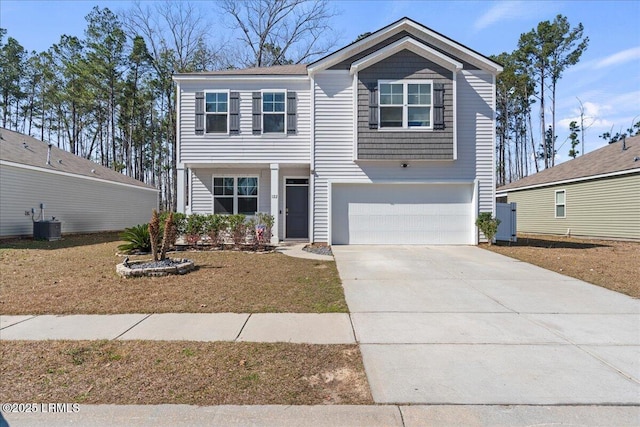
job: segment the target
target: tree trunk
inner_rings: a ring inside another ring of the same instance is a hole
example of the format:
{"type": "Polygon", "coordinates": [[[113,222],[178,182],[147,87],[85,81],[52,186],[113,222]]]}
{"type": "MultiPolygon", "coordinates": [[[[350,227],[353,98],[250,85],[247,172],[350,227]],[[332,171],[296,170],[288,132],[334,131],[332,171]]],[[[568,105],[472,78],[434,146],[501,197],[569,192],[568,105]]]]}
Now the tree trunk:
{"type": "Polygon", "coordinates": [[[540,77],[541,81],[540,88],[540,120],[541,138],[543,149],[543,157],[544,161],[545,169],[549,167],[549,163],[547,145],[546,139],[545,118],[545,112],[544,107],[545,102],[544,87],[544,66],[540,70],[540,77]]]}

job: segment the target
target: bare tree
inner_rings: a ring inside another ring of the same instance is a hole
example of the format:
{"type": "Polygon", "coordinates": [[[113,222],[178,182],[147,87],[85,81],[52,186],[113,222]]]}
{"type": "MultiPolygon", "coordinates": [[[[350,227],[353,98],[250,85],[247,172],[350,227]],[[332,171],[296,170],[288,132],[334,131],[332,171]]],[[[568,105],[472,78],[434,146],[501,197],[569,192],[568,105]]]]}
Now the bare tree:
{"type": "MultiPolygon", "coordinates": [[[[208,69],[216,69],[220,66],[222,48],[213,49],[213,41],[209,39],[212,27],[209,17],[209,13],[199,4],[183,1],[173,1],[146,3],[137,2],[133,4],[132,8],[122,13],[122,19],[131,39],[138,35],[143,37],[155,62],[160,62],[163,57],[171,62],[172,71],[178,72],[201,71],[208,69]]],[[[219,46],[224,45],[222,38],[218,36],[216,41],[219,46]]],[[[167,71],[163,69],[158,71],[167,71]]]]}
{"type": "Polygon", "coordinates": [[[584,143],[586,130],[592,126],[595,121],[595,117],[585,117],[585,108],[582,101],[577,97],[576,98],[580,105],[579,112],[580,110],[580,119],[581,141],[581,151],[580,155],[584,155],[585,151],[584,150],[584,143]],[[591,119],[591,122],[587,125],[585,125],[585,118],[591,119]]]}
{"type": "Polygon", "coordinates": [[[155,102],[161,116],[156,118],[159,127],[156,141],[159,145],[158,152],[164,157],[162,162],[158,159],[157,169],[160,175],[158,185],[163,191],[163,206],[168,209],[175,209],[177,176],[176,165],[175,104],[175,89],[172,79],[173,72],[189,72],[210,70],[218,68],[221,62],[221,49],[214,49],[210,37],[212,26],[209,19],[209,13],[201,4],[179,1],[167,1],[155,3],[134,3],[131,9],[122,13],[122,21],[130,38],[143,37],[149,52],[150,63],[155,72],[155,86],[162,99],[155,102]],[[168,148],[166,156],[163,151],[168,148]]]}
{"type": "Polygon", "coordinates": [[[330,21],[336,13],[332,10],[328,0],[223,0],[221,8],[233,18],[233,27],[240,30],[240,41],[249,48],[249,55],[240,60],[243,66],[251,66],[255,67],[307,62],[313,58],[328,53],[335,45],[336,41],[330,21]]]}

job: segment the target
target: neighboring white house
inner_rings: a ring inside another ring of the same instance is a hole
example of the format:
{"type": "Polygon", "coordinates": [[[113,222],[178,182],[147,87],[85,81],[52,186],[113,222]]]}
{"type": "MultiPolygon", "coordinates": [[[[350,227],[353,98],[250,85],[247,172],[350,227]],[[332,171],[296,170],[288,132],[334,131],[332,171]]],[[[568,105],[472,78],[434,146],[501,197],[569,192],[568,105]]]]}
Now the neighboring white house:
{"type": "Polygon", "coordinates": [[[114,231],[149,221],[152,209],[158,207],[158,191],[151,186],[26,135],[0,128],[0,236],[30,236],[33,232],[31,209],[35,209],[35,220],[41,215],[40,205],[44,204],[44,219],[49,220],[53,217],[61,221],[61,233],[114,231]]]}
{"type": "Polygon", "coordinates": [[[495,79],[503,67],[488,58],[406,17],[311,64],[174,75],[178,94],[178,211],[189,213],[272,213],[277,219],[273,234],[276,240],[302,239],[327,244],[477,244],[479,236],[474,223],[479,211],[494,212],[495,79]]]}

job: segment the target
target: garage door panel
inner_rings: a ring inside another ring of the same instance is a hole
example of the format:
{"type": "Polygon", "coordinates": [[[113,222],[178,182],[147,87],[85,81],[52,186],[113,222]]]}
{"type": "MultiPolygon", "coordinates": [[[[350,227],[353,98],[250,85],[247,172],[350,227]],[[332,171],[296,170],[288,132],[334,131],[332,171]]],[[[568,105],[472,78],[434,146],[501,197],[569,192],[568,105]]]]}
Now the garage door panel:
{"type": "Polygon", "coordinates": [[[472,244],[472,219],[471,204],[473,189],[472,185],[433,184],[429,185],[411,184],[361,184],[357,185],[335,185],[333,189],[332,204],[332,244],[472,244]]]}

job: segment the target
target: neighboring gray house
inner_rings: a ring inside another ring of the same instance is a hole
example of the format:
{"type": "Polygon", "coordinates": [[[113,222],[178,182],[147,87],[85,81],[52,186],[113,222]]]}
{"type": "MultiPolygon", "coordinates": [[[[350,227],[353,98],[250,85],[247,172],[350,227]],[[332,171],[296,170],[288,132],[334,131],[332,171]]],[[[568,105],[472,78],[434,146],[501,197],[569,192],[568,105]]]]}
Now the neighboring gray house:
{"type": "Polygon", "coordinates": [[[503,67],[488,58],[406,17],[313,63],[307,64],[174,75],[178,96],[178,211],[189,213],[270,213],[276,217],[274,240],[302,239],[327,244],[477,244],[479,236],[474,223],[479,211],[494,212],[494,187],[495,79],[503,67]]]}
{"type": "Polygon", "coordinates": [[[36,219],[40,213],[40,203],[45,204],[45,220],[54,217],[60,220],[62,233],[90,232],[120,230],[138,224],[148,222],[153,209],[158,207],[158,192],[155,188],[90,161],[23,134],[0,128],[0,236],[27,236],[33,233],[31,209],[36,208],[36,219]]]}
{"type": "Polygon", "coordinates": [[[504,186],[497,189],[497,197],[506,197],[508,202],[517,202],[517,232],[529,233],[556,234],[607,238],[640,239],[640,135],[617,142],[504,186]]]}

